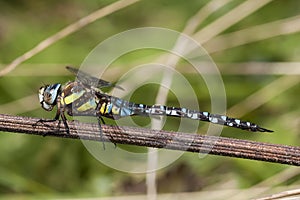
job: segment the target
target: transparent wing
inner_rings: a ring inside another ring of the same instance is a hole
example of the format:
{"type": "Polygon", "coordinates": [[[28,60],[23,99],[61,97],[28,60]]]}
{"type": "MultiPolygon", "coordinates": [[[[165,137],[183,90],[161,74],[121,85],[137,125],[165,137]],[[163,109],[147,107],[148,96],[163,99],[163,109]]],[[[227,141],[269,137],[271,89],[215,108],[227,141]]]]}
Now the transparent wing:
{"type": "Polygon", "coordinates": [[[68,66],[66,66],[66,69],[74,74],[80,82],[86,85],[92,86],[98,88],[100,88],[115,87],[123,90],[123,88],[110,82],[100,79],[99,79],[88,74],[75,68],[68,66]]]}

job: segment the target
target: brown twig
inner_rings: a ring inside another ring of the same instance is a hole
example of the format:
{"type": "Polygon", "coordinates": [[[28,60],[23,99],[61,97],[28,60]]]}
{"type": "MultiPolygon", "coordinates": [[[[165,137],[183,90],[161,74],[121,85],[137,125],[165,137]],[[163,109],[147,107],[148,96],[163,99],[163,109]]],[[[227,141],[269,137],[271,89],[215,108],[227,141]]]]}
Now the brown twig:
{"type": "MultiPolygon", "coordinates": [[[[195,134],[146,129],[133,127],[123,127],[104,125],[102,127],[104,141],[110,141],[114,143],[125,144],[168,149],[202,153],[207,153],[217,155],[232,157],[264,161],[291,165],[300,166],[300,148],[291,146],[263,143],[259,142],[236,139],[212,136],[207,136],[195,134]]],[[[98,124],[84,123],[76,121],[68,121],[70,132],[68,135],[63,124],[58,121],[44,120],[36,118],[25,117],[0,114],[0,131],[30,134],[45,136],[52,136],[66,138],[101,141],[98,124]]]]}

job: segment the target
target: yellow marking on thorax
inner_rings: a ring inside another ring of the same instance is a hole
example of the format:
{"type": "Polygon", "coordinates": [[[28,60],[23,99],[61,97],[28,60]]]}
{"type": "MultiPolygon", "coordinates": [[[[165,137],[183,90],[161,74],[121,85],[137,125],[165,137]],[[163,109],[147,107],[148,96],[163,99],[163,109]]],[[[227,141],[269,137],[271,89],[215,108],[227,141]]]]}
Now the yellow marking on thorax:
{"type": "Polygon", "coordinates": [[[90,109],[95,109],[97,105],[96,104],[94,100],[90,99],[89,101],[83,104],[79,107],[78,106],[77,111],[82,112],[86,111],[90,109]]]}
{"type": "Polygon", "coordinates": [[[81,91],[77,93],[72,93],[72,94],[63,98],[62,98],[65,104],[70,104],[77,100],[78,99],[83,95],[85,91],[81,91]]]}
{"type": "Polygon", "coordinates": [[[101,115],[102,114],[105,114],[107,110],[107,108],[105,111],[106,103],[102,103],[100,110],[101,115]]]}

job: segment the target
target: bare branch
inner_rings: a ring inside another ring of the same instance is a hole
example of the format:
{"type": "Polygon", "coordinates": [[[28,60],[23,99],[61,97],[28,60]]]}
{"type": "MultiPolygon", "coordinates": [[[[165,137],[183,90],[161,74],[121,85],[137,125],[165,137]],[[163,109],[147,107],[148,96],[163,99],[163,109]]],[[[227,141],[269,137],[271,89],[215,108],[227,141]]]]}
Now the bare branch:
{"type": "MultiPolygon", "coordinates": [[[[201,153],[206,153],[223,156],[265,161],[291,165],[300,166],[300,147],[296,147],[283,145],[263,143],[259,142],[236,139],[212,136],[207,136],[195,134],[146,129],[133,127],[123,127],[103,125],[103,140],[121,144],[127,144],[150,147],[178,150],[201,153]]],[[[69,121],[70,134],[67,133],[63,124],[56,121],[41,121],[41,119],[35,118],[15,116],[0,114],[0,131],[30,134],[44,136],[52,136],[64,138],[82,139],[85,140],[101,141],[98,126],[97,124],[85,123],[74,121],[69,121]]]]}

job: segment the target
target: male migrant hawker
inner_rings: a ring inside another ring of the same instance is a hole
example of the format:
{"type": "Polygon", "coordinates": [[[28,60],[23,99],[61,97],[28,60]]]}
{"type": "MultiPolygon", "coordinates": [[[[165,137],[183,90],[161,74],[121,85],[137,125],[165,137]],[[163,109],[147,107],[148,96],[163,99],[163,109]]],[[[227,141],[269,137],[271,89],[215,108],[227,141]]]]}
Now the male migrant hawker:
{"type": "Polygon", "coordinates": [[[44,85],[39,90],[39,100],[42,106],[45,110],[50,111],[57,105],[57,112],[54,119],[57,120],[61,118],[68,132],[69,130],[64,112],[71,116],[96,116],[100,127],[100,131],[102,136],[101,124],[101,120],[104,124],[102,117],[114,119],[118,119],[122,117],[137,115],[140,116],[149,116],[151,115],[179,117],[204,121],[250,131],[255,132],[274,132],[272,131],[261,127],[256,124],[238,119],[229,117],[224,115],[215,114],[183,108],[170,107],[162,105],[147,105],[130,102],[107,94],[101,91],[101,88],[112,87],[122,88],[109,82],[91,76],[77,69],[67,66],[66,69],[78,76],[76,81],[67,82],[64,86],[58,83],[50,85],[44,85]]]}

